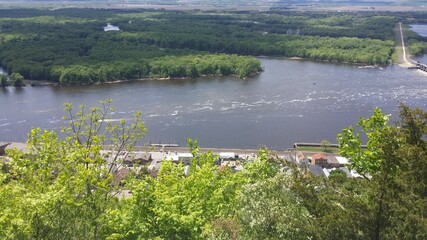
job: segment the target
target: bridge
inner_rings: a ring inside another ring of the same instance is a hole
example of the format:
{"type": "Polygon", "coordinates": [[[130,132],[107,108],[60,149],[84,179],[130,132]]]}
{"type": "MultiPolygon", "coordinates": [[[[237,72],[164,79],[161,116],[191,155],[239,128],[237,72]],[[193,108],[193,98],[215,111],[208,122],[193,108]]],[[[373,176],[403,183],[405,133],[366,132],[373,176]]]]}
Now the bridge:
{"type": "Polygon", "coordinates": [[[425,72],[427,72],[427,65],[423,64],[418,62],[417,64],[416,62],[416,66],[418,70],[419,69],[425,72]]]}
{"type": "Polygon", "coordinates": [[[403,23],[399,22],[400,34],[402,47],[403,53],[403,59],[408,67],[406,68],[411,69],[418,69],[422,71],[427,72],[427,65],[414,60],[407,57],[406,54],[406,49],[403,35],[402,24],[403,23]]]}

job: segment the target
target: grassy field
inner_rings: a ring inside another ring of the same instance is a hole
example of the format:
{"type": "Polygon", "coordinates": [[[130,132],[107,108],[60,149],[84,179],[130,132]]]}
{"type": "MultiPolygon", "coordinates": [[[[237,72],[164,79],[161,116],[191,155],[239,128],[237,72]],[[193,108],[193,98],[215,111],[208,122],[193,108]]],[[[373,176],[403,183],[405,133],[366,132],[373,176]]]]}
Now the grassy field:
{"type": "Polygon", "coordinates": [[[299,152],[300,151],[307,152],[316,152],[333,153],[339,153],[339,149],[334,147],[302,147],[298,147],[299,152]]]}

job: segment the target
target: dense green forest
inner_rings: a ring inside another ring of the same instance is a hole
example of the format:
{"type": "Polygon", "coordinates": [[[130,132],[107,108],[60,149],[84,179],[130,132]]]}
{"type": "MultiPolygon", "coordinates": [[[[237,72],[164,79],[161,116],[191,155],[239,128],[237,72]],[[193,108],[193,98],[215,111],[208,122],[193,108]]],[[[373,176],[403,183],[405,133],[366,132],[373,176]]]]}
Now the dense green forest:
{"type": "Polygon", "coordinates": [[[1,64],[9,73],[16,72],[22,74],[26,79],[39,80],[48,80],[66,85],[73,84],[89,84],[107,81],[146,78],[167,78],[196,77],[206,75],[233,75],[243,79],[262,70],[259,61],[253,57],[219,53],[210,53],[203,51],[169,48],[149,43],[141,43],[115,39],[121,33],[109,32],[104,32],[102,27],[106,25],[105,18],[114,13],[104,11],[75,9],[71,10],[55,11],[53,16],[44,16],[49,12],[34,10],[12,10],[3,12],[4,16],[0,21],[1,64]]]}
{"type": "Polygon", "coordinates": [[[119,152],[130,149],[147,131],[137,112],[131,120],[114,123],[107,121],[111,108],[110,101],[106,101],[98,108],[88,110],[82,107],[74,111],[71,104],[66,104],[69,123],[62,131],[67,137],[61,140],[56,132],[33,129],[29,135],[28,146],[29,152],[9,151],[0,171],[0,239],[7,239],[354,239],[427,239],[427,113],[419,109],[411,109],[405,106],[400,107],[400,121],[395,125],[389,124],[389,116],[376,109],[371,117],[360,119],[358,124],[360,132],[351,127],[344,129],[338,137],[341,155],[348,157],[352,164],[348,167],[360,174],[361,178],[348,178],[342,170],[333,170],[328,178],[314,176],[303,166],[294,165],[271,155],[267,148],[260,149],[257,159],[243,162],[243,171],[235,171],[229,167],[219,168],[214,162],[219,158],[211,153],[199,153],[197,141],[189,140],[188,145],[193,155],[186,175],[183,163],[177,164],[164,160],[155,179],[146,168],[134,168],[119,185],[116,178],[118,166],[124,164],[119,152]],[[366,135],[369,141],[366,148],[362,148],[361,134],[366,135]],[[106,144],[111,150],[107,153],[99,152],[106,144]],[[121,196],[129,189],[132,193],[126,199],[121,196]]]}
{"type": "Polygon", "coordinates": [[[424,37],[419,35],[410,29],[410,27],[409,26],[407,30],[405,33],[406,36],[409,49],[411,55],[419,55],[427,53],[427,37],[424,37]]]}
{"type": "Polygon", "coordinates": [[[427,37],[424,37],[419,35],[412,30],[410,25],[415,24],[427,24],[427,13],[425,12],[410,12],[406,13],[402,13],[401,15],[404,20],[403,23],[405,23],[405,43],[406,41],[408,48],[409,46],[409,51],[411,55],[419,55],[423,54],[427,52],[427,37]]]}
{"type": "MultiPolygon", "coordinates": [[[[394,50],[394,27],[397,22],[402,20],[406,23],[422,23],[426,17],[424,13],[402,13],[398,15],[390,13],[338,13],[273,11],[264,12],[170,11],[138,10],[75,9],[43,10],[27,9],[0,10],[0,64],[8,73],[19,72],[25,79],[40,80],[48,80],[62,84],[90,84],[99,82],[130,79],[172,77],[170,78],[193,77],[205,75],[233,75],[243,79],[262,70],[259,61],[252,57],[261,55],[272,56],[297,57],[315,60],[361,64],[390,64],[394,50]],[[108,23],[118,26],[120,30],[104,32],[103,28],[108,23]]],[[[408,40],[412,55],[424,52],[426,48],[426,39],[408,31],[408,40]]]]}
{"type": "Polygon", "coordinates": [[[261,12],[165,11],[139,10],[68,9],[48,10],[21,9],[0,10],[0,63],[9,73],[18,72],[27,79],[40,80],[48,80],[64,84],[87,84],[122,79],[169,77],[194,77],[202,75],[233,75],[243,78],[259,72],[261,68],[259,61],[250,56],[266,55],[271,56],[297,57],[316,60],[365,64],[389,64],[394,50],[394,42],[393,27],[399,19],[392,15],[335,13],[261,12]],[[108,23],[118,26],[121,30],[104,32],[103,28],[108,23]]]}

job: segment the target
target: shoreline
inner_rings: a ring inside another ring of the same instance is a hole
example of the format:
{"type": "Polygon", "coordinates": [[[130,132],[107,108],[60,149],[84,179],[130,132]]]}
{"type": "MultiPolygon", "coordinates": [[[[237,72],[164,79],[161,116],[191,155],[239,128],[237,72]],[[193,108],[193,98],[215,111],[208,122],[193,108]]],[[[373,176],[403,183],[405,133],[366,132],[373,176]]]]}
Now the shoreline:
{"type": "MultiPolygon", "coordinates": [[[[186,146],[174,146],[170,147],[166,146],[164,147],[158,146],[142,145],[134,146],[132,151],[159,152],[173,152],[188,153],[192,151],[186,146]]],[[[202,153],[211,152],[218,155],[222,152],[232,152],[238,154],[257,154],[261,148],[239,148],[213,147],[203,147],[199,146],[199,151],[202,153]]],[[[288,147],[290,148],[278,149],[266,148],[272,153],[270,154],[275,155],[292,152],[293,154],[297,149],[297,151],[310,153],[317,152],[322,152],[320,148],[319,151],[307,150],[301,150],[292,146],[288,147]]],[[[12,149],[17,148],[17,150],[27,152],[28,150],[27,143],[21,142],[5,141],[0,141],[0,145],[8,143],[12,143],[5,149],[12,149]]],[[[108,150],[108,146],[104,146],[101,150],[108,150]]],[[[321,145],[318,143],[310,143],[313,145],[321,145]]],[[[332,152],[328,154],[337,154],[332,152]]]]}
{"type": "Polygon", "coordinates": [[[264,59],[278,59],[287,60],[304,61],[308,61],[318,63],[334,64],[338,64],[354,66],[378,66],[383,67],[390,66],[395,64],[391,59],[389,64],[380,64],[376,63],[374,64],[364,63],[360,63],[344,61],[332,61],[328,60],[312,59],[300,57],[296,57],[278,56],[272,56],[258,55],[260,56],[255,56],[253,57],[264,59]]]}
{"type": "MultiPolygon", "coordinates": [[[[147,77],[135,79],[123,79],[108,81],[98,82],[90,84],[82,84],[66,85],[62,85],[56,82],[51,82],[47,80],[24,80],[24,83],[33,87],[44,86],[56,86],[60,87],[75,86],[89,86],[94,85],[113,84],[130,82],[135,81],[155,81],[178,80],[185,80],[203,78],[227,77],[231,77],[244,80],[261,74],[264,70],[263,66],[262,69],[263,70],[252,73],[244,78],[240,78],[235,75],[203,75],[196,77],[147,77]]],[[[350,65],[351,66],[358,67],[362,66],[383,67],[389,66],[397,64],[402,66],[402,63],[391,62],[387,64],[380,64],[358,63],[354,63],[346,61],[332,61],[328,60],[312,59],[300,57],[274,56],[269,56],[261,55],[257,56],[251,55],[251,56],[262,59],[267,58],[288,60],[301,61],[308,61],[317,63],[334,64],[350,65]]],[[[2,68],[0,65],[0,69],[2,68]]]]}
{"type": "MultiPolygon", "coordinates": [[[[28,85],[32,87],[54,86],[58,87],[79,86],[104,85],[102,84],[114,84],[125,83],[135,81],[156,81],[179,80],[186,80],[202,78],[230,77],[245,80],[260,74],[264,71],[264,67],[261,71],[255,72],[244,78],[240,78],[235,75],[203,75],[196,77],[147,77],[135,79],[124,79],[109,81],[98,82],[91,84],[62,85],[58,83],[45,80],[24,80],[24,85],[28,85]]],[[[321,60],[298,57],[274,56],[267,56],[261,55],[259,56],[254,56],[254,57],[263,59],[264,58],[281,59],[285,60],[302,61],[307,61],[319,63],[332,64],[337,64],[348,65],[356,67],[375,67],[379,68],[388,66],[397,65],[404,68],[408,68],[409,65],[403,62],[391,62],[388,64],[379,64],[357,63],[353,63],[345,61],[339,61],[321,60]]],[[[4,87],[14,87],[10,84],[4,87]]],[[[420,71],[424,73],[426,72],[420,71]]]]}
{"type": "MultiPolygon", "coordinates": [[[[166,151],[173,152],[177,151],[180,152],[190,152],[190,149],[186,146],[175,146],[171,147],[165,146],[166,147],[155,146],[151,146],[149,144],[145,145],[137,145],[133,147],[133,151],[138,151],[161,152],[168,152],[166,151]]],[[[257,153],[261,148],[236,148],[230,147],[232,148],[218,147],[203,147],[199,146],[200,152],[206,152],[210,151],[219,153],[220,152],[253,153],[257,153]]],[[[12,149],[16,147],[19,150],[27,150],[27,143],[23,142],[17,142],[4,140],[0,140],[0,145],[8,143],[12,143],[5,149],[12,149]]],[[[273,149],[267,148],[273,152],[283,152],[293,150],[290,145],[290,148],[278,150],[277,149],[273,149]]],[[[108,146],[104,146],[102,150],[108,150],[108,146]]],[[[128,150],[123,150],[126,151],[128,150]]]]}
{"type": "MultiPolygon", "coordinates": [[[[116,80],[110,81],[98,82],[91,84],[86,84],[66,85],[62,85],[58,83],[52,82],[45,80],[24,80],[24,84],[22,87],[30,86],[33,87],[54,86],[59,87],[84,86],[89,86],[109,84],[114,84],[125,83],[135,81],[156,81],[179,80],[186,80],[202,78],[207,78],[226,77],[230,77],[238,79],[245,80],[249,78],[254,77],[262,73],[265,70],[263,70],[253,73],[246,77],[240,78],[235,75],[225,75],[227,76],[219,75],[202,75],[194,78],[190,77],[148,77],[135,79],[131,79],[125,80],[127,79],[116,80]]],[[[15,87],[11,84],[10,84],[4,87],[15,87]]]]}

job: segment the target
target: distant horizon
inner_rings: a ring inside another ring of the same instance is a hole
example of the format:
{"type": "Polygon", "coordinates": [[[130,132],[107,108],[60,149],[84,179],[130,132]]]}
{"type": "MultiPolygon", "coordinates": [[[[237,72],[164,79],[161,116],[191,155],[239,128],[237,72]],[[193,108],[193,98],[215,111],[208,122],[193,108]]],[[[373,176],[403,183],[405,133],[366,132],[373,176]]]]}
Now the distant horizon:
{"type": "Polygon", "coordinates": [[[223,10],[246,11],[267,11],[271,10],[300,11],[318,11],[341,12],[364,12],[369,11],[384,12],[398,12],[427,11],[426,2],[421,0],[357,0],[353,1],[347,0],[271,0],[179,0],[109,0],[105,1],[101,0],[65,0],[61,1],[55,0],[0,0],[0,9],[21,8],[57,9],[70,8],[92,8],[115,9],[158,9],[175,11],[198,10],[223,10]]]}
{"type": "Polygon", "coordinates": [[[326,5],[343,6],[358,6],[362,5],[377,6],[391,5],[392,6],[416,6],[425,4],[425,1],[419,0],[342,0],[287,0],[289,1],[281,0],[0,0],[0,3],[7,3],[11,4],[16,3],[53,3],[72,3],[74,2],[92,4],[96,3],[99,4],[140,4],[163,5],[235,5],[250,6],[254,5],[277,6],[295,5],[314,4],[318,6],[326,5]]]}

